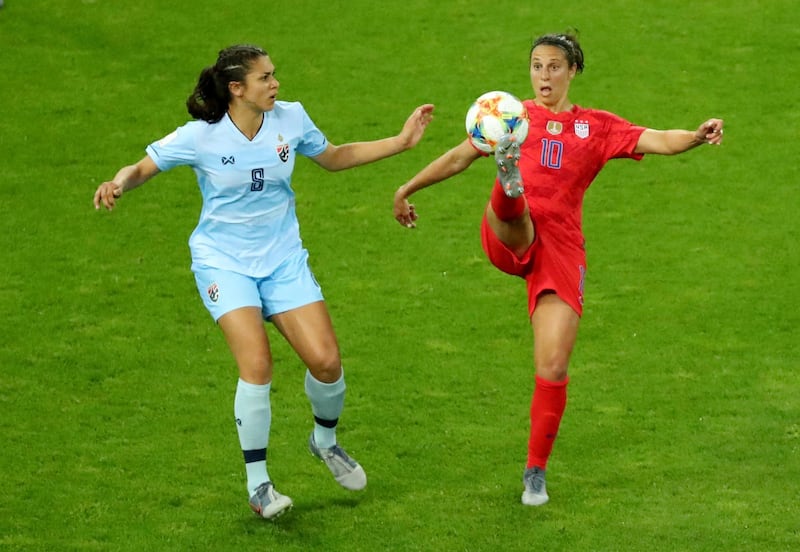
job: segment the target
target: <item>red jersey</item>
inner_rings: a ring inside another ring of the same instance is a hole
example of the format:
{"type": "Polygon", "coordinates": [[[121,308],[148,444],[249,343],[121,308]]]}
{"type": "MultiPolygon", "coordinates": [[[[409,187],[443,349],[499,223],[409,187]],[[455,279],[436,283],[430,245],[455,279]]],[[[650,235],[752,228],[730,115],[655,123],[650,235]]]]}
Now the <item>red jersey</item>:
{"type": "Polygon", "coordinates": [[[582,229],[582,207],[584,194],[598,173],[608,160],[616,158],[632,158],[640,161],[642,154],[633,153],[644,127],[633,124],[610,112],[574,106],[569,112],[555,113],[526,99],[525,104],[530,119],[528,136],[521,146],[520,169],[526,197],[537,234],[556,237],[555,243],[583,248],[584,240],[582,229]]]}

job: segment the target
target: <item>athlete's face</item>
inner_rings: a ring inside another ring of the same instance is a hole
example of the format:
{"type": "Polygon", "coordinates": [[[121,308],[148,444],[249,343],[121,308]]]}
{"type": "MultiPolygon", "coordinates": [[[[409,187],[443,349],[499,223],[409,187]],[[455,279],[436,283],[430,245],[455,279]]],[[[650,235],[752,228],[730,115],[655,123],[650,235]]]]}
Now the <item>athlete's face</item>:
{"type": "Polygon", "coordinates": [[[244,103],[249,105],[255,110],[264,112],[273,110],[277,96],[280,83],[275,76],[275,68],[268,56],[261,56],[253,61],[251,68],[246,76],[245,81],[238,89],[239,93],[237,94],[244,103]]]}
{"type": "Polygon", "coordinates": [[[576,73],[578,67],[569,65],[565,52],[560,47],[542,44],[536,47],[531,54],[530,72],[532,87],[538,102],[546,106],[553,106],[566,99],[568,94],[570,84],[576,73]]]}

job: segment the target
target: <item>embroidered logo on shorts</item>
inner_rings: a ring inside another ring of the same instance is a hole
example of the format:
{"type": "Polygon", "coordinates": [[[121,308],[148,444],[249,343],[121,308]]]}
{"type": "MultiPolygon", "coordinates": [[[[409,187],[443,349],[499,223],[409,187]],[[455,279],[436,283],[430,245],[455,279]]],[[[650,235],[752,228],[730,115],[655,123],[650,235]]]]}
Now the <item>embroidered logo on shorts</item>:
{"type": "Polygon", "coordinates": [[[546,128],[548,132],[552,135],[558,135],[562,133],[563,127],[561,122],[555,121],[548,121],[546,128]]]}
{"type": "Polygon", "coordinates": [[[211,301],[216,303],[219,298],[219,289],[217,283],[212,283],[207,289],[207,293],[211,301]]]}
{"type": "Polygon", "coordinates": [[[576,120],[574,124],[574,130],[577,137],[584,139],[589,136],[589,125],[588,121],[584,121],[576,120]]]}

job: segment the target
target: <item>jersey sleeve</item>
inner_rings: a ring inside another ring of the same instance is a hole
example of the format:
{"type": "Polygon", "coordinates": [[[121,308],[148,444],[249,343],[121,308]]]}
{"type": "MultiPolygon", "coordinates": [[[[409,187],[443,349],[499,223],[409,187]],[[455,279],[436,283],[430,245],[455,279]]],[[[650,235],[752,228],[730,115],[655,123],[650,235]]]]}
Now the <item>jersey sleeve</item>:
{"type": "Polygon", "coordinates": [[[639,139],[646,127],[635,125],[619,116],[608,112],[601,112],[605,120],[605,124],[607,131],[607,138],[604,143],[607,150],[606,155],[606,159],[623,158],[629,158],[637,160],[641,160],[644,154],[635,153],[635,149],[639,139]]]}
{"type": "Polygon", "coordinates": [[[302,119],[302,133],[296,151],[298,153],[307,157],[314,157],[324,152],[327,147],[328,142],[324,134],[320,131],[301,105],[302,119]]]}
{"type": "Polygon", "coordinates": [[[196,158],[196,133],[197,125],[190,122],[157,141],[147,146],[146,153],[150,156],[161,171],[165,171],[177,166],[192,164],[196,158]]]}

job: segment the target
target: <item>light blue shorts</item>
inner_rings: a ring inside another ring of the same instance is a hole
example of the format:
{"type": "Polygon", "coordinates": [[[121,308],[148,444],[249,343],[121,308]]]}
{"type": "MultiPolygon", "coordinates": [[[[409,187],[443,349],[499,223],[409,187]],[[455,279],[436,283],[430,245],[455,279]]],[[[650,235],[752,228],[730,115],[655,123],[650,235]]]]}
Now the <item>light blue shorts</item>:
{"type": "Polygon", "coordinates": [[[236,272],[201,266],[193,269],[198,290],[206,307],[215,321],[228,312],[241,307],[260,307],[265,321],[274,315],[315,302],[323,300],[321,289],[308,264],[308,253],[305,248],[287,259],[269,276],[262,278],[249,277],[236,272]]]}

